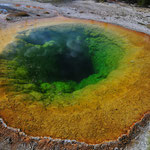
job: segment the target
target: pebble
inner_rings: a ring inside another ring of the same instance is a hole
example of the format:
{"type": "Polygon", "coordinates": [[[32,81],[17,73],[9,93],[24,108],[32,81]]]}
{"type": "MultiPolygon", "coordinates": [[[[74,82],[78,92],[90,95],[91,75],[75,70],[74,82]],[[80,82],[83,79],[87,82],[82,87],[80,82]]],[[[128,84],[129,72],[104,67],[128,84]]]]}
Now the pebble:
{"type": "Polygon", "coordinates": [[[5,9],[0,9],[0,14],[7,14],[9,12],[5,9]]]}

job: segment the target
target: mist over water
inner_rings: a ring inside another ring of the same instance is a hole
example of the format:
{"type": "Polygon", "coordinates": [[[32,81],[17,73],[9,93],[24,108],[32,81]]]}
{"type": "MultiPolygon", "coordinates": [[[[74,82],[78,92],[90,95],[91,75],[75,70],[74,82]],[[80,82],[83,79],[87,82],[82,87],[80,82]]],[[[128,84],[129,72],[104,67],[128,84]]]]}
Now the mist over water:
{"type": "Polygon", "coordinates": [[[50,82],[55,80],[59,81],[63,81],[72,80],[78,82],[87,77],[94,72],[92,65],[91,59],[88,52],[89,50],[87,46],[85,41],[86,37],[83,32],[83,28],[78,28],[74,30],[68,30],[70,31],[64,30],[65,31],[54,30],[47,28],[31,32],[28,36],[24,35],[18,38],[23,39],[24,43],[28,43],[30,45],[31,43],[31,46],[22,51],[24,56],[23,60],[24,59],[28,60],[29,58],[35,60],[32,63],[33,68],[32,69],[36,70],[38,76],[39,75],[40,75],[39,79],[43,78],[42,80],[50,82]],[[46,75],[43,76],[42,78],[42,73],[46,75]],[[41,69],[38,71],[39,67],[41,69]]]}
{"type": "Polygon", "coordinates": [[[69,92],[82,88],[90,84],[94,84],[103,79],[107,77],[107,76],[112,70],[116,68],[122,52],[121,51],[120,47],[99,31],[99,33],[96,29],[83,26],[84,25],[59,25],[41,28],[35,29],[30,30],[21,32],[16,38],[16,41],[7,46],[5,50],[1,56],[2,57],[10,61],[11,64],[16,67],[14,73],[15,78],[22,78],[30,81],[39,85],[43,83],[49,83],[48,87],[54,85],[56,86],[61,84],[62,87],[66,86],[69,92]]]}

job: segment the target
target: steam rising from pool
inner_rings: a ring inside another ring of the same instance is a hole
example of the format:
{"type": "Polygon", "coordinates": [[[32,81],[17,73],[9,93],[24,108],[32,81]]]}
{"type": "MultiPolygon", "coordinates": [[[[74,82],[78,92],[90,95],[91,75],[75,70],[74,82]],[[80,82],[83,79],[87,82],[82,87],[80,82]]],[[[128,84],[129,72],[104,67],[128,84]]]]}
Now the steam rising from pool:
{"type": "Polygon", "coordinates": [[[124,53],[121,46],[121,42],[116,43],[116,39],[111,37],[111,35],[107,35],[103,30],[94,26],[90,26],[81,24],[68,24],[59,25],[39,28],[21,32],[16,38],[16,41],[7,46],[1,55],[1,58],[6,61],[7,60],[10,67],[12,71],[10,72],[9,77],[17,80],[18,84],[21,82],[29,83],[34,85],[34,90],[36,90],[43,93],[47,93],[52,96],[65,93],[71,93],[74,91],[79,90],[91,84],[95,84],[100,81],[106,78],[112,70],[116,69],[124,53]]]}

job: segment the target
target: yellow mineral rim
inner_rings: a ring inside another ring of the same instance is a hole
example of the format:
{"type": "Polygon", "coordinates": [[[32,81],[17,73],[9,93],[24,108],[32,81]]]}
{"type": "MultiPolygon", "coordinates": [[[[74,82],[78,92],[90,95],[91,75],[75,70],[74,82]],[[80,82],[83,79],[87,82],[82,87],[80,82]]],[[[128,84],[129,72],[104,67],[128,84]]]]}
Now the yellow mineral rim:
{"type": "MultiPolygon", "coordinates": [[[[56,101],[51,105],[44,106],[42,102],[38,101],[28,101],[28,95],[18,93],[14,100],[12,96],[14,91],[7,89],[8,85],[8,80],[1,77],[0,84],[0,117],[3,118],[7,125],[15,128],[19,128],[28,135],[35,136],[46,136],[54,138],[76,140],[81,142],[85,142],[89,144],[97,144],[106,141],[115,140],[123,134],[127,134],[129,129],[135,122],[139,121],[144,114],[150,110],[150,35],[134,31],[115,25],[95,21],[78,19],[74,19],[62,17],[55,17],[57,18],[34,20],[13,24],[5,28],[0,30],[0,51],[1,53],[8,44],[15,40],[15,36],[20,32],[26,30],[41,27],[61,24],[64,23],[68,24],[73,23],[79,23],[95,25],[103,29],[116,35],[125,42],[124,49],[126,53],[120,63],[119,67],[111,72],[106,79],[96,84],[90,85],[78,91],[74,92],[74,103],[62,105],[56,101]]],[[[3,69],[6,67],[0,64],[3,69]]]]}

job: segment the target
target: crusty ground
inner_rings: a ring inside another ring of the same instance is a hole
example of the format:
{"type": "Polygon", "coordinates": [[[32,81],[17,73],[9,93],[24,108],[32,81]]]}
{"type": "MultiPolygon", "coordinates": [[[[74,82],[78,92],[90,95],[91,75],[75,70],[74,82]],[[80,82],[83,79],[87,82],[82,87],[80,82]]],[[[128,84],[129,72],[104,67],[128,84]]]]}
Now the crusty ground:
{"type": "MultiPolygon", "coordinates": [[[[144,8],[136,7],[133,5],[128,5],[124,3],[96,3],[93,1],[75,1],[67,3],[56,4],[44,3],[40,3],[35,1],[29,0],[0,0],[0,4],[5,4],[3,3],[11,4],[15,4],[10,6],[12,7],[23,11],[27,11],[30,15],[30,17],[19,18],[15,20],[16,19],[12,20],[18,21],[31,18],[53,17],[57,15],[62,15],[67,17],[71,17],[89,19],[107,22],[120,25],[131,29],[143,32],[150,34],[150,8],[144,8]]],[[[7,21],[5,20],[7,15],[1,15],[0,13],[0,25],[7,24],[11,22],[12,21],[7,21]]]]}

